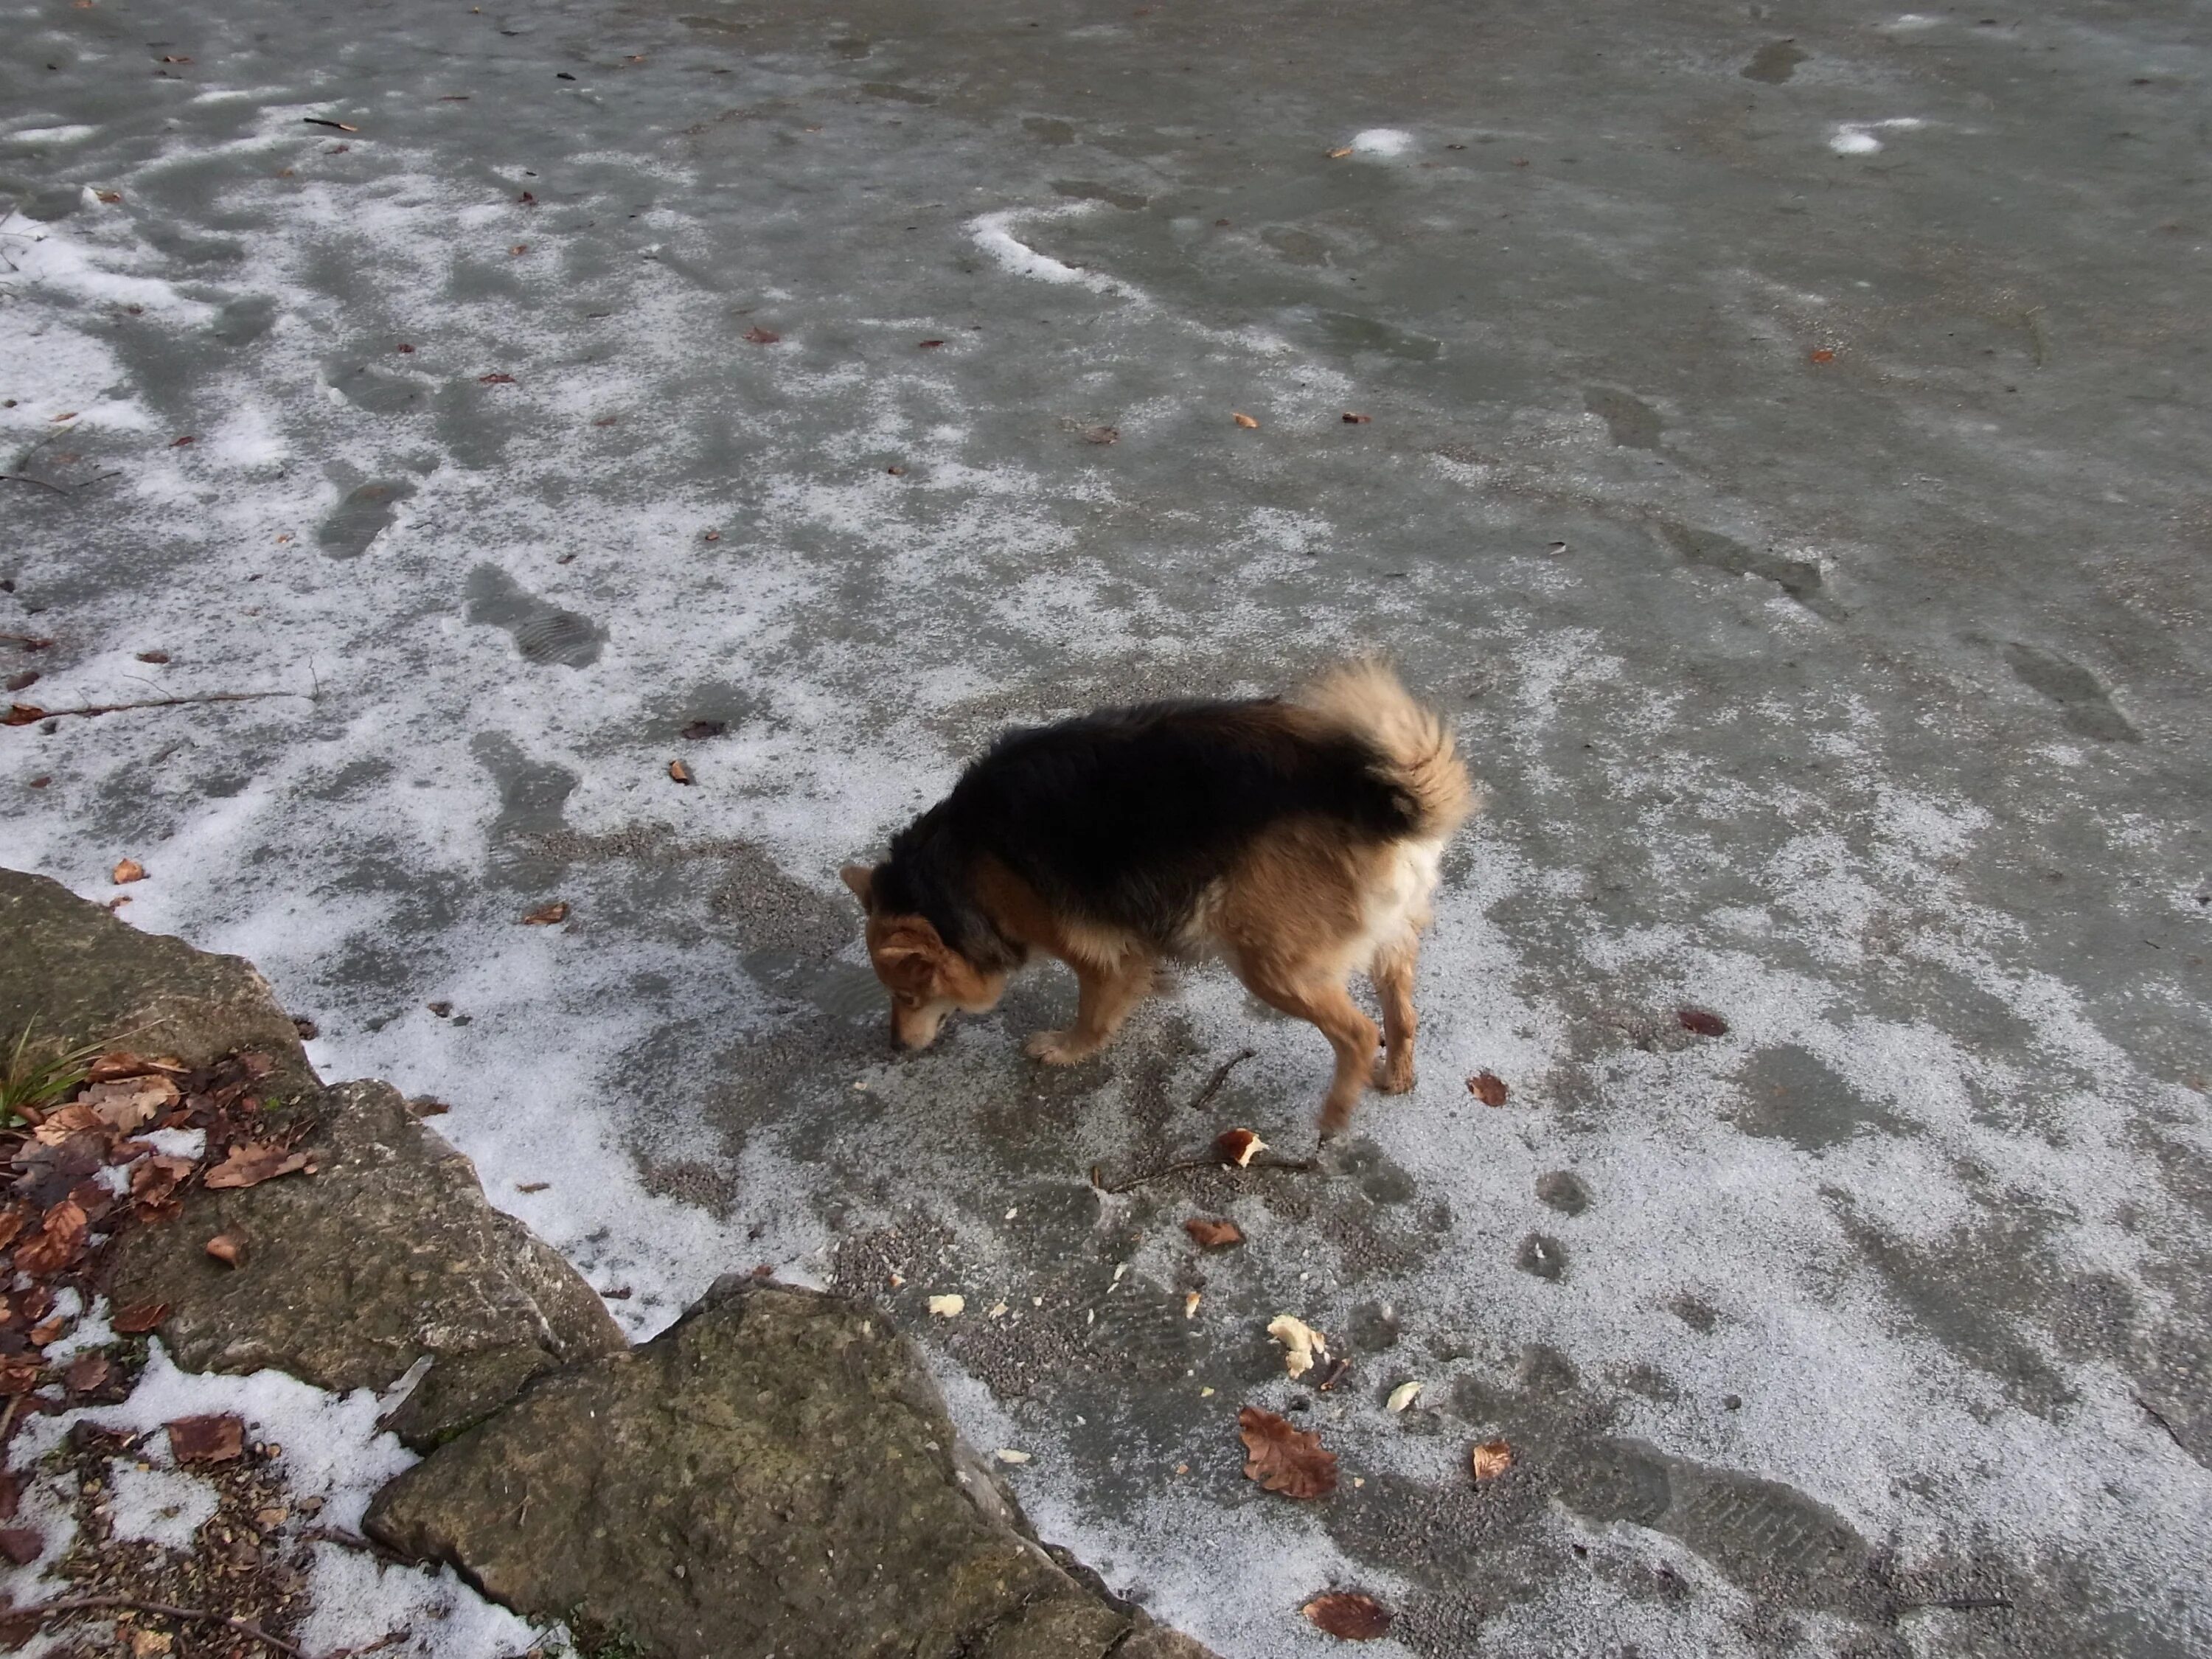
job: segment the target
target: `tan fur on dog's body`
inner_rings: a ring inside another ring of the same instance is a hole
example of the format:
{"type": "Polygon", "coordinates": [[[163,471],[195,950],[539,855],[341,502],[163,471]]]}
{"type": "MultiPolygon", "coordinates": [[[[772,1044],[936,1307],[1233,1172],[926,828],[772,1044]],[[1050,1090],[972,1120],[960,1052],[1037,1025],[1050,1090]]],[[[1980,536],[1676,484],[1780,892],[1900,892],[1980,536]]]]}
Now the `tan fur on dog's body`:
{"type": "MultiPolygon", "coordinates": [[[[1413,700],[1386,666],[1362,662],[1335,670],[1290,703],[1253,705],[1253,720],[1296,738],[1353,732],[1381,753],[1389,780],[1412,803],[1413,832],[1389,841],[1363,840],[1341,822],[1316,815],[1285,817],[1259,832],[1197,901],[1171,949],[1164,951],[1129,933],[1056,910],[1030,884],[994,858],[979,861],[968,895],[1018,956],[1037,950],[1065,961],[1079,979],[1079,1012],[1072,1027],[1033,1035],[1027,1052],[1048,1064],[1071,1064],[1097,1052],[1153,987],[1161,957],[1219,956],[1257,998],[1320,1029],[1335,1052],[1334,1073],[1320,1117],[1324,1137],[1341,1131],[1366,1087],[1401,1093],[1414,1084],[1413,978],[1443,848],[1475,806],[1474,794],[1443,720],[1413,700]],[[1377,1028],[1352,1000],[1346,982],[1361,969],[1370,973],[1382,1006],[1382,1058],[1376,1063],[1377,1028]]],[[[871,961],[894,996],[894,1034],[908,1047],[924,1047],[952,1007],[980,1012],[996,1005],[1008,971],[984,971],[948,947],[924,917],[878,913],[867,868],[852,865],[842,875],[867,908],[871,961]]]]}

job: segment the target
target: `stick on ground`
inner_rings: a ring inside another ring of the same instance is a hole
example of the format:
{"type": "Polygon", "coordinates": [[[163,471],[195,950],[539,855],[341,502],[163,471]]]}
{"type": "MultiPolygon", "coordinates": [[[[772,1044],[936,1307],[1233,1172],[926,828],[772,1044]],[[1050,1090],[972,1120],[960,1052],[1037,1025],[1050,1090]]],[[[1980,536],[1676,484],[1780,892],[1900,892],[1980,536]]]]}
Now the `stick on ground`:
{"type": "Polygon", "coordinates": [[[96,717],[112,713],[190,705],[240,702],[281,697],[298,697],[313,700],[313,694],[288,690],[207,693],[104,705],[94,705],[41,710],[17,723],[28,724],[41,720],[69,716],[96,717]]]}

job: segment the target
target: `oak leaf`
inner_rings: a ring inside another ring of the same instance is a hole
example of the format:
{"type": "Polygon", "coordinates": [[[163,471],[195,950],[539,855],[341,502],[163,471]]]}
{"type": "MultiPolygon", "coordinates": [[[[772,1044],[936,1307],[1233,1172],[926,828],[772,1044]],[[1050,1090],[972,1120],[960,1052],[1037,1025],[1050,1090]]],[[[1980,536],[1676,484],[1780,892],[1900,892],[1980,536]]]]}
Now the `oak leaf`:
{"type": "Polygon", "coordinates": [[[1239,1436],[1248,1450],[1243,1473],[1267,1490],[1304,1501],[1325,1497],[1335,1489],[1338,1479],[1337,1459],[1322,1446],[1317,1435],[1299,1430],[1281,1416],[1248,1406],[1239,1413],[1239,1436]]]}
{"type": "Polygon", "coordinates": [[[249,1142],[233,1147],[223,1163],[208,1172],[202,1183],[210,1189],[246,1188],[283,1175],[310,1169],[307,1152],[289,1150],[276,1142],[249,1142]]]}
{"type": "Polygon", "coordinates": [[[1324,1632],[1345,1640],[1364,1641],[1379,1638],[1387,1633],[1395,1616],[1370,1596],[1357,1592],[1335,1592],[1317,1597],[1301,1608],[1302,1615],[1324,1632]]]}
{"type": "Polygon", "coordinates": [[[1224,1248],[1243,1243],[1244,1237],[1234,1223],[1227,1220],[1206,1218],[1191,1218],[1183,1223],[1184,1230],[1196,1245],[1206,1249],[1224,1248]]]}

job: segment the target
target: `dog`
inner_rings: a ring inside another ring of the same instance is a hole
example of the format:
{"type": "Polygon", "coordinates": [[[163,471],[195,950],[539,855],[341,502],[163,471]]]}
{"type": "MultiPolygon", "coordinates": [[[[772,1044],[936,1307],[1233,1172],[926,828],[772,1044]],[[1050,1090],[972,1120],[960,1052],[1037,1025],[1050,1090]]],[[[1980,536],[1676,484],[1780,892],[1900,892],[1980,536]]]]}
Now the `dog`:
{"type": "Polygon", "coordinates": [[[1080,988],[1074,1024],[1031,1036],[1026,1052],[1048,1065],[1071,1065],[1099,1051],[1151,990],[1163,963],[1220,956],[1256,998],[1317,1028],[1334,1048],[1334,1072],[1319,1116],[1322,1139],[1341,1133],[1366,1087],[1403,1093],[1415,1082],[1413,973],[1444,847],[1476,805],[1448,723],[1413,699],[1386,665],[1355,661],[1285,700],[1155,702],[1002,734],[941,800],[898,835],[881,864],[845,866],[840,875],[863,906],[871,965],[890,994],[892,1037],[906,1050],[928,1047],[951,1012],[986,1012],[996,1006],[1012,972],[1041,951],[1072,968],[1080,988]],[[1380,1061],[1376,1025],[1349,996],[1347,977],[1359,968],[1370,972],[1383,1012],[1380,1061]]]}

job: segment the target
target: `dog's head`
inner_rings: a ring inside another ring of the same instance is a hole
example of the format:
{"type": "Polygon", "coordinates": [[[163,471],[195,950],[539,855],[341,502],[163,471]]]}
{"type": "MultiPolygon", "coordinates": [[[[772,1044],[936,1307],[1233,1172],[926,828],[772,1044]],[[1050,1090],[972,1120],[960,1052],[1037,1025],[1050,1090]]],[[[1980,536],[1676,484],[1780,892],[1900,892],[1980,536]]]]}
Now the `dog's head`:
{"type": "Polygon", "coordinates": [[[891,913],[876,902],[874,872],[866,866],[848,864],[839,873],[866,912],[866,941],[872,968],[891,995],[891,1025],[894,1039],[902,1048],[921,1049],[933,1042],[946,1015],[956,1009],[980,1013],[994,1008],[1004,991],[1008,973],[979,968],[946,944],[933,924],[920,915],[891,913]]]}

